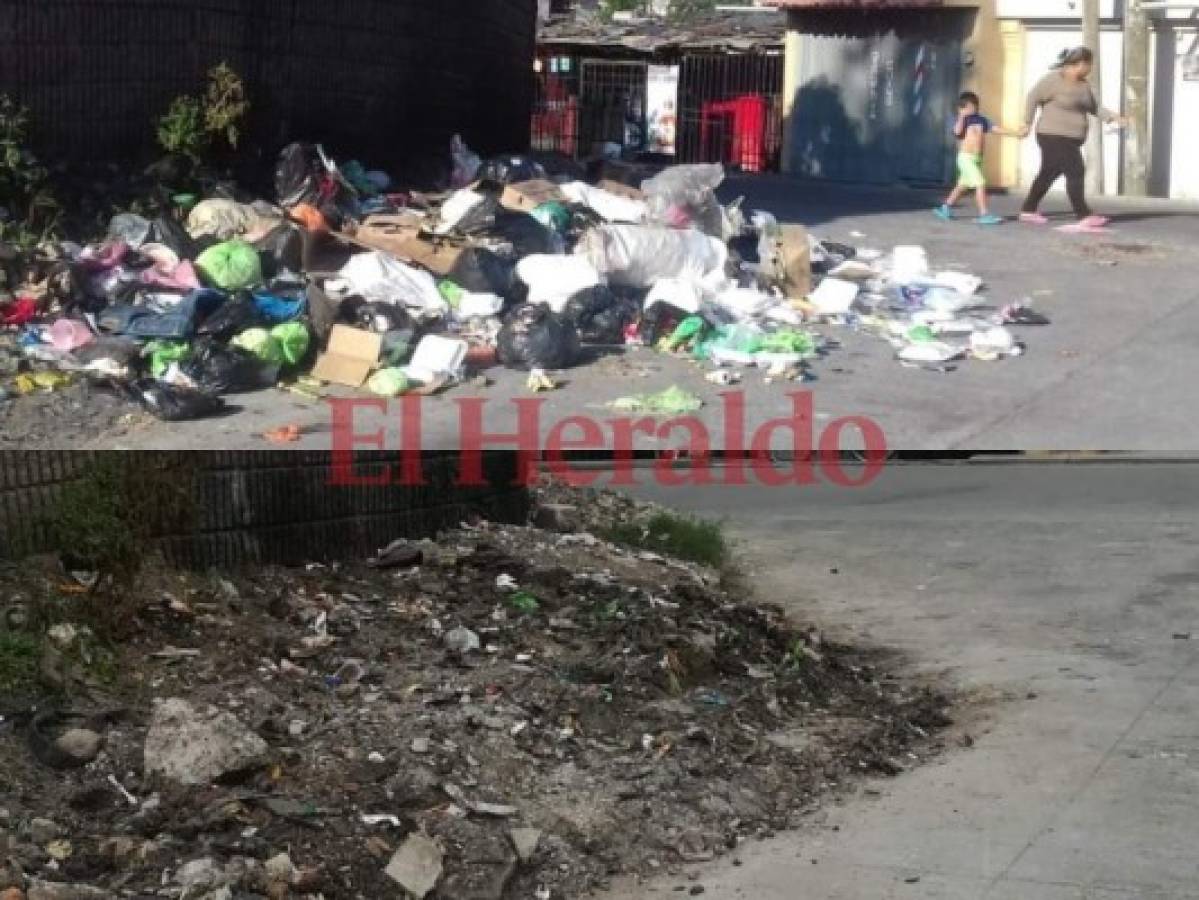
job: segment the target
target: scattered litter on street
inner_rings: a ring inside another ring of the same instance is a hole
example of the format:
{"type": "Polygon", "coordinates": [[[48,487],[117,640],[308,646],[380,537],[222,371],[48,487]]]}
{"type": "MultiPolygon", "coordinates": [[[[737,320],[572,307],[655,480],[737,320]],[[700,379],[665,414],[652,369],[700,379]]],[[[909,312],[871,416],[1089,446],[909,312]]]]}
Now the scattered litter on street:
{"type": "MultiPolygon", "coordinates": [[[[0,293],[0,405],[11,407],[86,386],[88,406],[106,394],[117,407],[171,423],[236,413],[225,396],[277,388],[316,400],[329,384],[387,398],[452,390],[497,365],[530,372],[528,391],[570,390],[557,373],[593,362],[596,354],[687,353],[700,364],[695,377],[726,386],[737,379],[711,370],[759,367],[774,379],[801,380],[837,347],[831,331],[843,327],[879,336],[905,364],[940,365],[959,358],[992,362],[1014,358],[1026,349],[1016,329],[1049,322],[1026,301],[990,300],[980,279],[963,271],[937,271],[924,248],[912,244],[885,251],[828,242],[771,214],[716,200],[725,174],[719,165],[673,165],[635,185],[552,177],[534,160],[516,155],[481,161],[456,137],[451,148],[454,188],[438,195],[378,190],[375,185],[397,181],[353,161],[340,165],[319,147],[297,142],[280,153],[272,203],[225,184],[189,208],[170,205],[150,215],[125,210],[112,216],[103,232],[24,249],[4,245],[8,290],[0,293]]],[[[269,443],[294,443],[292,433],[276,429],[262,436],[269,443]]]]}

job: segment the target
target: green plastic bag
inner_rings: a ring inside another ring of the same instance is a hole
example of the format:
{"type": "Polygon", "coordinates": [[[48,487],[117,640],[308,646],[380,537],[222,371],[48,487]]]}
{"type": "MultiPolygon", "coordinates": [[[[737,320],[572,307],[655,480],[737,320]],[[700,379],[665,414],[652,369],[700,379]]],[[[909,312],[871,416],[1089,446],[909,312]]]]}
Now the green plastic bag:
{"type": "Polygon", "coordinates": [[[708,329],[708,325],[702,317],[696,316],[689,316],[680,322],[666,342],[666,349],[672,352],[680,348],[701,340],[708,329]]]}
{"type": "Polygon", "coordinates": [[[747,353],[756,353],[762,349],[762,341],[764,336],[761,330],[756,327],[747,325],[732,325],[719,328],[713,346],[732,351],[747,353]]]}
{"type": "Polygon", "coordinates": [[[465,292],[459,285],[452,281],[448,280],[444,280],[439,283],[438,288],[441,295],[451,307],[456,309],[460,303],[465,292]]]}
{"type": "Polygon", "coordinates": [[[410,388],[410,383],[403,371],[397,368],[385,368],[376,372],[367,382],[367,388],[376,395],[389,398],[398,396],[406,392],[410,388]]]}
{"type": "Polygon", "coordinates": [[[936,336],[930,327],[926,325],[919,325],[911,328],[907,333],[907,338],[914,343],[928,343],[937,340],[936,336]]]}
{"type": "Polygon", "coordinates": [[[247,351],[253,354],[261,360],[270,364],[280,365],[284,364],[284,352],[279,340],[264,328],[253,328],[239,334],[231,341],[231,345],[247,351]]]}
{"type": "Polygon", "coordinates": [[[263,276],[260,257],[255,249],[245,242],[233,240],[215,245],[202,253],[195,261],[195,268],[210,285],[228,291],[242,290],[262,282],[263,276]]]}
{"type": "Polygon", "coordinates": [[[191,348],[189,344],[181,342],[156,341],[147,344],[143,350],[143,356],[148,357],[150,361],[150,371],[156,377],[162,377],[167,371],[171,363],[185,360],[191,353],[191,348]]]}
{"type": "Polygon", "coordinates": [[[311,338],[307,326],[299,321],[277,325],[271,330],[270,335],[279,345],[282,359],[287,365],[294,366],[299,365],[307,355],[310,345],[311,338]]]}
{"type": "Polygon", "coordinates": [[[759,351],[771,353],[792,353],[807,356],[815,354],[817,348],[815,339],[810,333],[793,329],[784,329],[777,332],[763,336],[759,342],[759,351]]]}
{"type": "Polygon", "coordinates": [[[703,401],[698,397],[675,385],[657,394],[634,396],[621,398],[609,404],[610,407],[619,411],[673,414],[683,414],[698,411],[703,405],[703,401]]]}
{"type": "Polygon", "coordinates": [[[546,228],[563,235],[569,230],[571,222],[571,214],[564,204],[554,201],[550,201],[540,205],[533,210],[531,215],[546,228]]]}

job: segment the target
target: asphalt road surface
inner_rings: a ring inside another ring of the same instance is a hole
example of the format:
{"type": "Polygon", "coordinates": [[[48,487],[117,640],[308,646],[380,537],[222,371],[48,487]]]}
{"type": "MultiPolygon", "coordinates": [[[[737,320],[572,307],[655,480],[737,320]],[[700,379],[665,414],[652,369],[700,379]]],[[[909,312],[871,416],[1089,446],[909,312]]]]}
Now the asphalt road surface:
{"type": "Polygon", "coordinates": [[[622,884],[606,900],[635,900],[672,895],[678,885],[702,884],[710,900],[982,900],[1194,900],[1199,897],[1199,859],[1194,850],[1199,820],[1199,610],[1199,468],[1193,464],[1017,464],[895,465],[866,489],[640,488],[638,494],[704,515],[723,517],[740,542],[759,591],[837,636],[899,648],[917,670],[940,673],[980,701],[972,749],[952,749],[939,762],[873,785],[801,831],[741,849],[739,868],[726,860],[651,884],[622,884]]]}

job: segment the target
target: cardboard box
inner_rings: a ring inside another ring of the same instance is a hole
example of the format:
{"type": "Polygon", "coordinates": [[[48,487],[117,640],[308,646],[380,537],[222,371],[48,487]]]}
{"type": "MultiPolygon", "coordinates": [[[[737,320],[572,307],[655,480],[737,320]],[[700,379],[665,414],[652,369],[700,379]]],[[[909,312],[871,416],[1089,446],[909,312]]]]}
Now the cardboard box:
{"type": "Polygon", "coordinates": [[[453,270],[466,246],[444,239],[432,239],[422,235],[422,218],[409,215],[375,215],[367,218],[349,240],[355,244],[368,249],[381,251],[424,267],[436,275],[444,277],[453,270]]]}
{"type": "Polygon", "coordinates": [[[326,352],[320,355],[311,375],[321,381],[359,388],[365,383],[378,363],[382,347],[382,336],[365,330],[337,324],[332,330],[326,352]]]}
{"type": "Polygon", "coordinates": [[[645,201],[645,194],[640,190],[618,181],[610,179],[605,179],[598,182],[597,187],[608,192],[631,200],[640,201],[645,201]]]}
{"type": "Polygon", "coordinates": [[[805,299],[812,291],[811,250],[807,230],[801,225],[788,224],[780,226],[780,233],[775,243],[775,250],[773,262],[776,276],[787,293],[789,299],[805,299]]]}
{"type": "Polygon", "coordinates": [[[530,213],[538,207],[549,202],[565,203],[565,198],[554,183],[543,180],[534,180],[507,185],[500,199],[500,205],[509,210],[530,213]]]}

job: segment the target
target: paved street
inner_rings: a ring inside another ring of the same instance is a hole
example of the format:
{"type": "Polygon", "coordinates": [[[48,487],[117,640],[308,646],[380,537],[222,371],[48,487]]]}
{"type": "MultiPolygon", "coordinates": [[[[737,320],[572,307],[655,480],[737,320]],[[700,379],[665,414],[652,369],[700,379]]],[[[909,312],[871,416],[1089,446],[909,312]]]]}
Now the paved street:
{"type": "MultiPolygon", "coordinates": [[[[1196,347],[1199,343],[1199,212],[1174,205],[1133,206],[1116,200],[1099,206],[1118,218],[1111,237],[1073,237],[1010,223],[987,231],[969,222],[940,223],[929,212],[938,197],[923,190],[882,191],[802,183],[779,178],[732,179],[723,193],[729,198],[746,194],[748,206],[773,210],[781,219],[803,221],[823,238],[886,249],[898,243],[923,243],[936,267],[962,267],[987,279],[990,300],[1000,304],[1028,297],[1054,321],[1052,327],[1024,329],[1030,352],[1022,358],[1000,363],[964,363],[950,375],[902,368],[879,338],[830,329],[845,346],[815,366],[816,433],[840,416],[868,416],[881,424],[891,447],[906,449],[1122,449],[1186,455],[1199,451],[1199,421],[1192,414],[1196,347]]],[[[573,414],[608,419],[607,401],[678,384],[703,395],[708,403],[700,416],[709,427],[713,447],[725,447],[719,388],[706,384],[693,365],[644,350],[611,356],[567,373],[570,384],[547,399],[539,420],[543,435],[556,423],[573,414]]],[[[242,412],[222,419],[149,428],[115,440],[98,438],[97,446],[132,448],[262,448],[262,431],[295,422],[307,430],[297,449],[326,448],[330,443],[330,414],[325,404],[273,391],[232,399],[242,412]]],[[[422,444],[431,450],[459,447],[457,399],[486,398],[484,421],[487,432],[505,434],[518,430],[512,397],[527,397],[520,374],[496,369],[490,389],[460,388],[424,402],[422,444]]],[[[789,411],[788,386],[763,384],[761,374],[746,377],[747,430],[789,411]]],[[[386,429],[389,446],[399,447],[398,416],[366,412],[358,419],[358,432],[386,429]]],[[[637,439],[647,450],[677,445],[682,437],[637,439]]],[[[996,210],[1010,215],[1017,209],[1017,198],[998,197],[996,210]]]]}
{"type": "MultiPolygon", "coordinates": [[[[726,520],[744,546],[758,589],[805,620],[820,623],[830,634],[899,648],[917,669],[943,673],[981,703],[972,749],[954,749],[933,765],[875,784],[878,796],[861,793],[803,831],[740,850],[740,868],[725,860],[695,873],[711,900],[855,900],[887,898],[966,900],[1194,900],[1199,897],[1199,862],[1193,844],[1199,821],[1199,650],[1199,537],[1193,528],[1199,508],[1199,471],[1193,465],[1027,464],[890,467],[877,484],[865,490],[640,489],[642,496],[726,520]]],[[[672,895],[684,876],[649,885],[622,885],[605,900],[635,900],[672,895]]]]}

